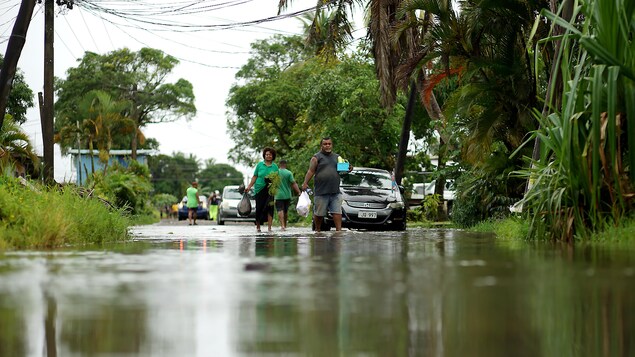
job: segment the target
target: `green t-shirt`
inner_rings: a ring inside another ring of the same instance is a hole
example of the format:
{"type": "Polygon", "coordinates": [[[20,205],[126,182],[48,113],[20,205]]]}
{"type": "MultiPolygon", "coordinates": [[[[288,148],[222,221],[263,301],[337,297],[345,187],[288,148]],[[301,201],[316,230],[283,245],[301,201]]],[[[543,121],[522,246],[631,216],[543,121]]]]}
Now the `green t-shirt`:
{"type": "Polygon", "coordinates": [[[197,208],[198,206],[197,193],[197,189],[193,187],[189,187],[186,192],[187,198],[187,207],[190,208],[197,208]]]}
{"type": "Polygon", "coordinates": [[[277,172],[278,168],[277,164],[273,163],[269,166],[268,166],[262,161],[257,164],[257,165],[254,171],[254,176],[257,176],[257,179],[253,187],[254,189],[254,194],[258,194],[266,185],[265,178],[267,176],[273,172],[277,172]]]}
{"type": "Polygon", "coordinates": [[[284,200],[292,198],[291,185],[296,182],[293,174],[290,170],[286,169],[279,169],[278,174],[280,179],[280,183],[275,198],[277,200],[284,200]]]}

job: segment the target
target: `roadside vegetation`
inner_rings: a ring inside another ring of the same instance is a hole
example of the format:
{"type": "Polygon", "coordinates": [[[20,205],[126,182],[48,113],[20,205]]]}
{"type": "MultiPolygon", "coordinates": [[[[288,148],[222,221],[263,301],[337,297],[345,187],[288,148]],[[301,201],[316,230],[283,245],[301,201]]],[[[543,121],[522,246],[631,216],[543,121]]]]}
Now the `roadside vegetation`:
{"type": "Polygon", "coordinates": [[[82,245],[124,241],[128,239],[127,228],[132,222],[123,208],[116,209],[93,197],[84,197],[73,187],[56,187],[52,188],[7,176],[0,176],[0,250],[27,249],[43,249],[82,245]]]}
{"type": "MultiPolygon", "coordinates": [[[[624,1],[558,1],[536,0],[472,2],[440,1],[346,1],[323,3],[304,17],[304,36],[275,36],[252,43],[251,58],[241,67],[227,96],[228,132],[235,144],[228,154],[231,161],[251,167],[259,160],[262,147],[275,147],[278,159],[286,159],[297,180],[303,179],[310,157],[319,150],[320,137],[332,136],[336,151],[357,167],[364,166],[401,171],[400,160],[410,139],[411,146],[403,168],[403,185],[408,189],[416,182],[436,180],[435,193],[408,214],[409,226],[450,221],[454,227],[495,230],[499,237],[571,242],[605,240],[604,232],[628,232],[634,217],[635,169],[635,7],[624,1]],[[351,10],[356,4],[365,9],[369,36],[361,41],[352,41],[351,10]],[[455,180],[456,195],[449,218],[442,199],[445,179],[455,180]]],[[[178,60],[157,50],[144,48],[137,52],[123,49],[103,55],[87,52],[78,65],[57,83],[56,138],[65,152],[77,146],[99,152],[98,160],[107,164],[110,148],[130,148],[134,155],[136,148],[156,148],[159,143],[143,135],[142,129],[149,124],[193,118],[196,112],[191,84],[185,79],[164,83],[178,60]]],[[[151,157],[148,167],[131,162],[128,168],[107,165],[101,173],[90,167],[88,189],[130,215],[152,217],[171,200],[180,200],[191,181],[199,181],[203,195],[243,181],[242,175],[230,165],[199,161],[194,155],[175,154],[151,157]]],[[[0,158],[22,166],[37,175],[36,160],[16,151],[0,158]]],[[[3,148],[25,149],[22,139],[8,139],[3,148]]],[[[306,220],[292,214],[289,221],[305,224],[306,220]]],[[[278,2],[282,11],[291,0],[278,2]]]]}

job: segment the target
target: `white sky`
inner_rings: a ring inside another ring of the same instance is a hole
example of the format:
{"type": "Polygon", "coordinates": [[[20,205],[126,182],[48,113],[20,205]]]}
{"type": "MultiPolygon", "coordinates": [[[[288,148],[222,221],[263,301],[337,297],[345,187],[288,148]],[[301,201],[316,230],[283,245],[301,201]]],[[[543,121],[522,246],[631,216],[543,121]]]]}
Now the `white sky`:
{"type": "MultiPolygon", "coordinates": [[[[300,20],[292,18],[227,30],[208,30],[196,32],[152,31],[140,29],[144,24],[104,15],[104,20],[83,9],[81,2],[71,10],[60,12],[61,8],[55,4],[55,77],[66,78],[66,70],[77,65],[77,60],[83,57],[85,50],[102,54],[125,47],[135,51],[143,47],[156,48],[178,58],[181,62],[174,70],[169,82],[174,82],[179,78],[184,78],[193,84],[198,114],[193,120],[149,125],[144,130],[144,135],[159,140],[161,153],[170,155],[174,152],[193,153],[202,162],[211,157],[218,163],[230,163],[249,176],[252,169],[238,166],[228,161],[227,154],[233,143],[227,133],[225,103],[230,87],[235,81],[235,73],[249,58],[250,44],[256,40],[268,38],[276,34],[301,34],[302,26],[300,20]]],[[[42,141],[40,121],[37,106],[37,93],[43,90],[44,4],[37,4],[18,66],[35,95],[36,107],[27,111],[28,120],[23,127],[30,136],[38,154],[42,155],[42,141]]],[[[235,6],[199,12],[178,18],[169,19],[180,23],[217,24],[229,24],[273,17],[277,14],[278,0],[209,0],[201,2],[213,6],[224,3],[239,3],[235,6]]],[[[21,0],[0,0],[0,51],[5,55],[7,43],[21,0]]],[[[58,181],[69,180],[72,170],[69,158],[62,158],[56,145],[55,176],[58,181]]],[[[292,6],[283,13],[290,13],[310,8],[316,4],[316,0],[294,0],[292,6]]],[[[178,4],[189,4],[198,2],[194,0],[146,0],[136,2],[137,6],[161,3],[178,4]]],[[[91,1],[121,9],[126,0],[91,1]]],[[[366,31],[356,31],[355,37],[363,37],[366,31]]],[[[145,16],[148,21],[159,19],[145,16]]]]}

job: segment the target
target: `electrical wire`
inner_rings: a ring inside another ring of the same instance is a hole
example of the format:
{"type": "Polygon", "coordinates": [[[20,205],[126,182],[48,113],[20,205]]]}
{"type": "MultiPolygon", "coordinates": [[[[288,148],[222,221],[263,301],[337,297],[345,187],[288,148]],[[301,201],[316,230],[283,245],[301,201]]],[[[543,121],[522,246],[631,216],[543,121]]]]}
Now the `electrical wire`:
{"type": "MultiPolygon", "coordinates": [[[[127,8],[115,7],[116,1],[108,1],[110,8],[99,4],[104,1],[94,0],[77,1],[76,5],[83,8],[97,16],[100,14],[109,15],[116,18],[132,21],[139,24],[135,27],[156,31],[187,32],[225,30],[257,25],[263,23],[298,17],[308,12],[316,11],[316,6],[306,9],[290,13],[241,22],[234,22],[215,24],[206,23],[202,24],[175,22],[178,15],[201,14],[233,6],[242,5],[253,0],[240,0],[228,1],[213,5],[195,6],[203,1],[189,1],[188,6],[184,6],[182,1],[171,5],[156,6],[158,4],[148,4],[144,1],[132,0],[123,2],[127,8]],[[139,9],[129,9],[131,5],[137,3],[143,4],[139,9]],[[157,15],[169,15],[166,20],[157,15]],[[188,11],[183,11],[186,7],[188,11]]],[[[124,24],[104,17],[106,21],[120,25],[124,24]]],[[[334,1],[328,1],[320,7],[327,6],[334,1]]]]}

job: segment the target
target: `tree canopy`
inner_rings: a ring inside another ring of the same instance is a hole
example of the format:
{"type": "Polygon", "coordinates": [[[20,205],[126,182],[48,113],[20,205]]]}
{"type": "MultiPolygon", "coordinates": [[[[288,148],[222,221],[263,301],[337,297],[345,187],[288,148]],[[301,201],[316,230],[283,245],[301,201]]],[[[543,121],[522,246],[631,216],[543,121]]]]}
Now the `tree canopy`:
{"type": "Polygon", "coordinates": [[[184,195],[185,191],[192,181],[196,179],[199,168],[199,163],[197,158],[191,154],[187,156],[179,151],[171,156],[165,155],[149,156],[148,164],[151,174],[151,181],[153,185],[155,193],[162,193],[171,194],[176,197],[180,198],[184,195]]]}
{"type": "Polygon", "coordinates": [[[233,112],[228,121],[229,133],[236,144],[229,154],[234,161],[248,165],[252,165],[259,160],[261,151],[265,146],[274,147],[278,152],[278,158],[286,158],[292,167],[305,170],[310,158],[319,148],[320,137],[328,136],[333,138],[337,152],[358,166],[370,166],[392,169],[404,106],[400,104],[391,111],[384,109],[379,100],[379,85],[375,75],[371,59],[364,55],[364,51],[350,55],[344,55],[341,60],[325,60],[312,56],[306,56],[304,44],[293,37],[276,36],[270,39],[258,41],[253,45],[254,53],[252,59],[238,72],[237,78],[242,80],[231,88],[227,103],[233,112]]]}
{"type": "MultiPolygon", "coordinates": [[[[16,72],[9,95],[7,106],[6,113],[11,115],[13,122],[19,125],[24,124],[27,120],[26,115],[27,109],[34,107],[34,94],[32,90],[25,81],[23,72],[19,68],[16,72]]],[[[0,67],[4,60],[3,56],[0,54],[0,67]]]]}
{"type": "Polygon", "coordinates": [[[205,161],[205,166],[198,174],[198,181],[202,192],[208,195],[213,191],[217,190],[221,192],[224,187],[228,185],[239,185],[244,183],[244,178],[242,173],[231,165],[222,163],[218,164],[212,159],[205,161]]]}
{"type": "MultiPolygon", "coordinates": [[[[125,48],[102,55],[86,51],[78,66],[68,70],[66,79],[56,81],[56,93],[58,98],[55,104],[56,114],[56,133],[60,132],[62,128],[85,119],[79,107],[84,94],[92,90],[100,90],[109,94],[114,101],[126,101],[130,104],[120,115],[132,119],[136,128],[128,135],[112,139],[116,147],[131,147],[134,157],[142,134],[140,130],[148,124],[173,121],[180,119],[190,119],[195,113],[193,88],[190,82],[184,79],[179,79],[173,83],[167,83],[167,77],[178,63],[177,59],[156,49],[142,48],[137,53],[125,48]]],[[[75,137],[59,137],[62,149],[67,150],[75,145],[75,137]]]]}
{"type": "Polygon", "coordinates": [[[180,199],[193,181],[199,182],[199,188],[203,194],[207,195],[216,190],[221,191],[225,185],[238,185],[244,183],[244,178],[242,173],[231,165],[222,163],[218,164],[212,159],[206,160],[202,169],[198,159],[192,155],[188,155],[178,152],[170,156],[166,155],[160,155],[149,158],[149,165],[155,194],[170,194],[180,199]]]}

